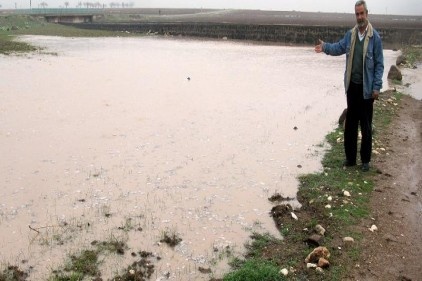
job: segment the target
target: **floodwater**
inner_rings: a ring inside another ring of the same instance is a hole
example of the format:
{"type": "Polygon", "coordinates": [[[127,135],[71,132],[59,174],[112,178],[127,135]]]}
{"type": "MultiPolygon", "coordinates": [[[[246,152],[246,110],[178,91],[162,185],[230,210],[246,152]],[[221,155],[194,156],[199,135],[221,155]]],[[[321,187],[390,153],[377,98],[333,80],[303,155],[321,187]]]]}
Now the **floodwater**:
{"type": "Polygon", "coordinates": [[[403,80],[401,85],[391,85],[394,87],[399,91],[405,94],[409,95],[418,100],[422,100],[422,64],[420,64],[414,69],[406,68],[402,69],[403,80]]]}
{"type": "MultiPolygon", "coordinates": [[[[105,279],[133,262],[130,252],[149,251],[162,258],[155,263],[154,280],[170,273],[170,280],[208,280],[210,276],[199,273],[198,266],[215,269],[215,277],[221,276],[227,268],[221,257],[228,247],[233,253],[241,253],[251,231],[267,232],[279,236],[268,214],[272,206],[268,199],[275,192],[295,198],[298,174],[320,170],[324,136],[335,127],[339,115],[345,107],[343,84],[344,58],[315,54],[312,48],[257,45],[224,41],[209,41],[157,38],[71,38],[28,36],[21,39],[46,48],[42,53],[26,56],[0,56],[0,249],[0,261],[31,269],[31,280],[45,280],[52,269],[63,265],[66,255],[90,247],[91,241],[125,240],[130,248],[123,257],[104,258],[102,270],[105,279]],[[174,249],[159,242],[164,232],[175,233],[184,240],[174,249]]],[[[395,53],[386,50],[386,61],[395,62],[395,53]]]]}

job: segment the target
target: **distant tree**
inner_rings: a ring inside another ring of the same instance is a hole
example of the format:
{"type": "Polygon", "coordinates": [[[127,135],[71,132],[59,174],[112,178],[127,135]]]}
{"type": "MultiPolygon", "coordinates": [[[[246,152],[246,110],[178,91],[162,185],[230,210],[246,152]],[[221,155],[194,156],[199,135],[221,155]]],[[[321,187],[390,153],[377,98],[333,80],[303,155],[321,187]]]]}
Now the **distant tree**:
{"type": "Polygon", "coordinates": [[[38,5],[42,8],[45,8],[49,5],[45,2],[42,2],[38,5]]]}
{"type": "Polygon", "coordinates": [[[120,7],[120,3],[118,2],[113,2],[111,3],[110,4],[110,8],[119,8],[120,7]]]}
{"type": "Polygon", "coordinates": [[[94,7],[94,4],[90,2],[85,2],[83,3],[86,8],[90,8],[94,7]]]}
{"type": "Polygon", "coordinates": [[[65,1],[67,2],[64,2],[65,7],[67,8],[69,6],[69,2],[65,1]]]}

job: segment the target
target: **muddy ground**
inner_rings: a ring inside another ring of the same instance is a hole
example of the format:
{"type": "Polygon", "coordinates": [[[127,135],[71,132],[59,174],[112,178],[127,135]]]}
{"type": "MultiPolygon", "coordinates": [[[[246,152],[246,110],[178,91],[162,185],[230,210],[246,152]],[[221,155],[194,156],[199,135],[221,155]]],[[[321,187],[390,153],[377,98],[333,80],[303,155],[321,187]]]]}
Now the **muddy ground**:
{"type": "Polygon", "coordinates": [[[365,234],[362,243],[364,251],[360,262],[354,265],[355,269],[350,280],[421,280],[422,272],[422,226],[421,222],[422,216],[422,178],[421,174],[422,168],[422,101],[418,101],[408,96],[404,96],[401,104],[401,108],[384,138],[383,142],[388,144],[388,155],[383,155],[375,158],[374,165],[379,172],[376,178],[376,186],[371,199],[371,218],[356,226],[356,230],[365,234]],[[378,231],[371,233],[368,229],[373,223],[378,227],[378,231]]]}

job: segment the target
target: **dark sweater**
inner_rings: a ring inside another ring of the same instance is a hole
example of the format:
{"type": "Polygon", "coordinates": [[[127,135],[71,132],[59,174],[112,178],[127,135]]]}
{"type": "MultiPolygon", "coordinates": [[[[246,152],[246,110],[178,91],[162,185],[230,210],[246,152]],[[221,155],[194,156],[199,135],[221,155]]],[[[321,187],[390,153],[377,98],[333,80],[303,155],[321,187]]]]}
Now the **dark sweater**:
{"type": "Polygon", "coordinates": [[[357,31],[356,33],[356,39],[353,57],[353,61],[351,75],[351,81],[356,84],[363,84],[363,49],[365,38],[361,41],[359,40],[359,36],[357,31]]]}

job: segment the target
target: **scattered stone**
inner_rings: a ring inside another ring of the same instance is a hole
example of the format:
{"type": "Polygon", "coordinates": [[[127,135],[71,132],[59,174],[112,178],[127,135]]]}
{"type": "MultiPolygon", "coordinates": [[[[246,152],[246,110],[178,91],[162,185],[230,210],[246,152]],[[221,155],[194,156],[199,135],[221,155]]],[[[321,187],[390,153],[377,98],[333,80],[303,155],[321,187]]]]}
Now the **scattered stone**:
{"type": "Polygon", "coordinates": [[[305,258],[305,262],[308,263],[317,263],[321,257],[327,259],[330,257],[330,253],[326,247],[323,247],[321,246],[316,248],[305,258]]]}
{"type": "Polygon", "coordinates": [[[325,208],[330,209],[331,209],[331,205],[329,204],[328,203],[325,207],[325,208]]]}
{"type": "Polygon", "coordinates": [[[379,230],[378,229],[376,225],[373,225],[368,229],[372,232],[379,230]]]}
{"type": "Polygon", "coordinates": [[[406,57],[403,55],[399,55],[396,60],[396,65],[399,66],[403,64],[404,66],[407,62],[406,57]]]}
{"type": "Polygon", "coordinates": [[[312,234],[312,235],[308,237],[305,241],[308,245],[315,246],[320,246],[322,241],[323,241],[323,236],[322,236],[318,234],[312,234]]]}
{"type": "Polygon", "coordinates": [[[212,272],[210,268],[206,268],[199,266],[198,270],[200,270],[198,271],[204,274],[208,274],[212,272]]]}
{"type": "Polygon", "coordinates": [[[319,267],[317,267],[315,268],[317,272],[322,273],[324,272],[323,268],[319,267]]]}
{"type": "Polygon", "coordinates": [[[326,231],[319,223],[318,225],[316,225],[314,229],[317,234],[324,236],[324,235],[326,231]]]}
{"type": "Polygon", "coordinates": [[[396,65],[392,65],[388,73],[388,79],[402,81],[402,75],[400,70],[396,65]]]}
{"type": "Polygon", "coordinates": [[[351,196],[350,192],[346,191],[344,191],[343,194],[345,197],[350,197],[351,196]]]}
{"type": "Polygon", "coordinates": [[[316,268],[317,266],[317,264],[313,263],[307,263],[307,268],[316,268]]]}
{"type": "Polygon", "coordinates": [[[328,201],[332,201],[332,196],[328,196],[327,199],[328,201]]]}
{"type": "Polygon", "coordinates": [[[280,270],[280,273],[284,275],[285,276],[287,276],[289,272],[288,271],[286,268],[284,268],[280,270]]]}
{"type": "Polygon", "coordinates": [[[385,240],[388,242],[398,242],[397,238],[391,234],[387,234],[385,235],[384,236],[385,240]]]}
{"type": "Polygon", "coordinates": [[[353,244],[354,243],[354,239],[351,237],[344,237],[343,240],[344,243],[347,244],[353,244]]]}
{"type": "Polygon", "coordinates": [[[323,268],[328,268],[330,265],[329,261],[324,258],[320,258],[318,261],[318,264],[317,262],[318,267],[323,268]]]}
{"type": "Polygon", "coordinates": [[[298,219],[297,215],[293,212],[291,212],[291,215],[293,219],[298,220],[298,219]]]}
{"type": "Polygon", "coordinates": [[[293,129],[296,130],[299,128],[296,126],[295,125],[293,129]]]}
{"type": "Polygon", "coordinates": [[[414,192],[409,193],[414,196],[417,196],[417,194],[418,193],[414,192]]]}

